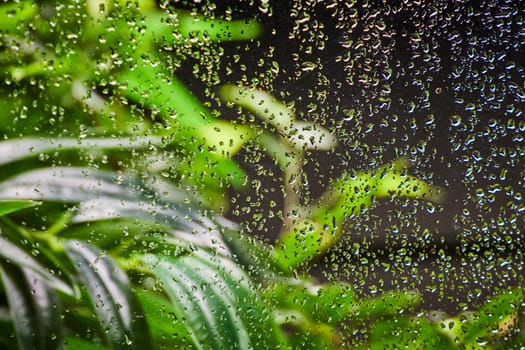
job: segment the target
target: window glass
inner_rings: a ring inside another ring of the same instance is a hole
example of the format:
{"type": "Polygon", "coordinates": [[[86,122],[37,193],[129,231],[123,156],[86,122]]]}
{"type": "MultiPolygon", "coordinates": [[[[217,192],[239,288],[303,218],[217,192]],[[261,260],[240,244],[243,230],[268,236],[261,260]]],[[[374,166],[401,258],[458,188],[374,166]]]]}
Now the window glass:
{"type": "Polygon", "coordinates": [[[317,0],[176,1],[128,0],[46,1],[3,1],[0,12],[0,349],[386,349],[393,348],[499,349],[524,348],[524,201],[525,19],[520,1],[406,1],[392,2],[317,0]]]}

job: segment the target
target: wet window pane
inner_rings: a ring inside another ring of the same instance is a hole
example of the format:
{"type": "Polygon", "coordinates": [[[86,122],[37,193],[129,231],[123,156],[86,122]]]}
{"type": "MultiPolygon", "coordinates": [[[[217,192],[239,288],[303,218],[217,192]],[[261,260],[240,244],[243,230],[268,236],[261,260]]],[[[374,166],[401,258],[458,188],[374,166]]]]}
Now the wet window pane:
{"type": "Polygon", "coordinates": [[[136,0],[40,1],[22,0],[0,3],[0,348],[10,349],[470,349],[520,349],[525,347],[524,312],[524,200],[525,19],[520,1],[447,2],[443,1],[168,1],[136,0]]]}

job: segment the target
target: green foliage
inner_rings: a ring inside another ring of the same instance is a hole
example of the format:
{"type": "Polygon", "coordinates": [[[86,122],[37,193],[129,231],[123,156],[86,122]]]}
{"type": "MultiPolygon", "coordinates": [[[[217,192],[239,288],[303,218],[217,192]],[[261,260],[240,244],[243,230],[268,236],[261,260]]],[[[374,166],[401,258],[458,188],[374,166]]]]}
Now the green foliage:
{"type": "Polygon", "coordinates": [[[63,327],[61,327],[61,322],[60,309],[57,309],[58,303],[58,299],[57,292],[48,284],[37,273],[26,267],[4,263],[1,268],[2,276],[2,282],[5,290],[10,311],[11,319],[18,344],[21,349],[53,349],[60,348],[63,338],[63,327]]]}
{"type": "Polygon", "coordinates": [[[38,202],[27,200],[0,200],[0,216],[6,215],[8,214],[22,209],[31,207],[39,204],[38,202]]]}
{"type": "Polygon", "coordinates": [[[280,333],[258,294],[250,284],[249,277],[238,267],[229,260],[221,257],[211,255],[205,252],[197,252],[177,259],[163,257],[149,262],[155,274],[172,301],[180,318],[185,319],[188,329],[194,342],[199,348],[208,349],[232,349],[273,348],[279,345],[280,333]]]}
{"type": "MultiPolygon", "coordinates": [[[[301,175],[301,160],[307,150],[330,150],[338,140],[322,125],[297,119],[292,109],[264,90],[226,85],[219,90],[221,100],[256,114],[263,123],[239,123],[219,119],[173,74],[196,46],[211,47],[230,40],[254,40],[263,28],[256,20],[234,21],[208,18],[178,9],[159,10],[154,2],[144,0],[135,4],[125,1],[64,2],[60,7],[51,2],[24,1],[0,5],[1,108],[0,131],[6,139],[0,143],[0,347],[8,349],[235,349],[444,348],[473,348],[491,345],[503,347],[524,338],[517,325],[523,317],[523,291],[504,291],[476,312],[436,321],[414,312],[422,297],[417,293],[393,292],[371,297],[358,296],[352,285],[343,282],[319,283],[307,273],[312,262],[327,253],[342,238],[345,222],[381,197],[398,196],[440,201],[439,189],[409,174],[405,158],[372,170],[346,173],[331,183],[325,194],[306,208],[294,199],[301,189],[289,181],[301,175]],[[261,145],[282,169],[288,199],[286,213],[298,212],[273,246],[242,233],[240,228],[217,213],[228,203],[228,191],[243,189],[248,176],[232,157],[249,141],[261,145]],[[515,329],[516,337],[505,337],[515,329]]],[[[219,60],[218,52],[209,52],[210,58],[219,60]]],[[[211,86],[212,76],[202,77],[211,86]]]]}
{"type": "Polygon", "coordinates": [[[80,281],[86,288],[92,306],[103,329],[108,342],[114,349],[142,349],[151,347],[148,331],[148,326],[144,317],[142,309],[133,291],[127,276],[113,260],[105,256],[96,248],[87,243],[78,241],[68,241],[64,246],[67,254],[73,262],[80,281]]]}

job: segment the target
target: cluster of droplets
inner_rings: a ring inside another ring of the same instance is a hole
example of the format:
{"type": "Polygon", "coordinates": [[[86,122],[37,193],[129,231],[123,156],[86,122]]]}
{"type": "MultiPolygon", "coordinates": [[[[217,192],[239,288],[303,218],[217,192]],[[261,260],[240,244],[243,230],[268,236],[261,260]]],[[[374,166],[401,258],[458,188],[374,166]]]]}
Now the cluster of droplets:
{"type": "MultiPolygon", "coordinates": [[[[474,291],[465,295],[461,302],[480,303],[490,283],[501,286],[517,283],[507,277],[522,268],[519,236],[522,229],[517,222],[525,209],[521,203],[523,188],[523,145],[524,68],[520,61],[523,48],[524,20],[517,3],[510,1],[486,1],[480,5],[443,2],[428,3],[405,1],[394,4],[305,1],[294,2],[290,9],[293,25],[286,28],[291,62],[278,63],[281,69],[274,77],[284,81],[278,88],[282,95],[294,101],[299,114],[305,119],[311,118],[333,127],[341,144],[336,157],[311,160],[305,166],[310,185],[324,187],[313,180],[348,169],[372,167],[400,156],[408,156],[414,163],[414,172],[426,179],[442,185],[448,192],[445,206],[420,200],[395,198],[389,203],[383,203],[347,225],[348,238],[332,256],[328,256],[324,264],[327,279],[345,276],[358,284],[375,286],[384,289],[395,287],[417,288],[422,282],[431,299],[452,302],[465,290],[474,291]],[[492,269],[485,277],[482,272],[485,267],[492,269]]],[[[283,47],[275,42],[275,53],[283,47]]]]}

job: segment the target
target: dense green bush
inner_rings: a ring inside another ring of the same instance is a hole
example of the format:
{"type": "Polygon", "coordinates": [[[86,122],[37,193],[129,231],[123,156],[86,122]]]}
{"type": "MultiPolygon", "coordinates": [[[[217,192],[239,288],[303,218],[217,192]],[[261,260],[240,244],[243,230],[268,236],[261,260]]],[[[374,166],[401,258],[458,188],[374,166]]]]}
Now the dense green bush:
{"type": "Polygon", "coordinates": [[[379,296],[361,297],[348,282],[319,283],[309,272],[310,263],[330,250],[342,235],[345,222],[380,197],[403,196],[438,202],[443,191],[409,174],[406,158],[362,173],[349,171],[330,184],[327,192],[307,207],[298,200],[302,161],[308,149],[331,150],[338,139],[321,125],[296,119],[293,109],[257,86],[221,85],[217,96],[230,107],[239,107],[261,119],[243,123],[221,119],[203,103],[175,76],[185,58],[204,51],[210,72],[201,77],[208,86],[215,86],[213,66],[221,63],[221,41],[255,40],[264,26],[255,20],[236,21],[207,18],[187,10],[161,9],[147,0],[136,3],[125,1],[50,2],[22,1],[0,5],[1,117],[0,167],[0,347],[8,349],[100,348],[163,349],[293,349],[386,348],[449,349],[506,348],[525,340],[519,326],[523,316],[523,293],[520,288],[502,292],[475,313],[430,317],[417,309],[421,296],[416,292],[390,292],[379,296]],[[247,144],[257,144],[270,155],[283,172],[283,186],[286,196],[282,232],[274,246],[242,233],[238,225],[221,216],[226,209],[231,191],[242,191],[250,179],[233,157],[247,144]]]}

